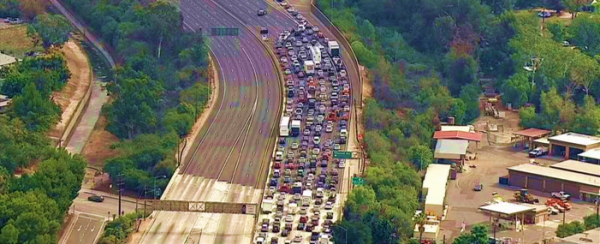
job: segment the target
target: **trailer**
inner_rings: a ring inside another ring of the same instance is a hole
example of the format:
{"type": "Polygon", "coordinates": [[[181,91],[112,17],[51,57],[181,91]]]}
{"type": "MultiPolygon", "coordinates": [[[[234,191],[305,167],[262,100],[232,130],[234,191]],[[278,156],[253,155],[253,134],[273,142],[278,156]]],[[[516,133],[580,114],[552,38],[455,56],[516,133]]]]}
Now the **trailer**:
{"type": "Polygon", "coordinates": [[[339,57],[340,55],[340,48],[338,43],[336,42],[338,41],[329,41],[328,44],[328,48],[329,54],[333,57],[339,57]]]}
{"type": "Polygon", "coordinates": [[[310,48],[310,52],[312,57],[312,61],[317,65],[321,63],[321,54],[320,47],[316,46],[311,46],[310,48]]]}
{"type": "Polygon", "coordinates": [[[290,117],[288,116],[283,116],[280,123],[280,136],[285,137],[289,136],[290,130],[290,117]]]}

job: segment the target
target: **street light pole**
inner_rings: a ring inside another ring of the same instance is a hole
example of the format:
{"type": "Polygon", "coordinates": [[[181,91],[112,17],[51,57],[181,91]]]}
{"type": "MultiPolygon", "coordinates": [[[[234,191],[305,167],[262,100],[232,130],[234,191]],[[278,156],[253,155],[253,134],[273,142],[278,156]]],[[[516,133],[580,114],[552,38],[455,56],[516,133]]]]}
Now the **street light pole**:
{"type": "Polygon", "coordinates": [[[156,180],[160,178],[163,179],[161,178],[166,178],[166,176],[164,175],[156,177],[154,179],[154,186],[153,190],[154,188],[153,193],[154,191],[153,195],[153,199],[156,199],[156,180]]]}

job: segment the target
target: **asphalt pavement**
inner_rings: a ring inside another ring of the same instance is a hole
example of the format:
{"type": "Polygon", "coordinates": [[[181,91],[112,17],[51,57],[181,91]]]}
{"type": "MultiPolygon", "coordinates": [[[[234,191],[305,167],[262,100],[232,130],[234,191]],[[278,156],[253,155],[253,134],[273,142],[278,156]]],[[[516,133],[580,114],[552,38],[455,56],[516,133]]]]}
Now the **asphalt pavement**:
{"type": "Polygon", "coordinates": [[[85,213],[77,213],[74,215],[74,219],[66,235],[66,239],[61,240],[60,244],[69,244],[92,243],[96,243],[100,236],[102,232],[101,232],[104,225],[105,218],[101,216],[94,215],[85,213]]]}
{"type": "MultiPolygon", "coordinates": [[[[270,57],[258,39],[249,31],[212,1],[190,0],[182,0],[180,6],[184,21],[184,28],[189,31],[201,31],[205,34],[210,34],[210,28],[216,27],[239,28],[239,36],[210,36],[208,41],[220,70],[220,94],[213,111],[201,130],[197,141],[192,144],[192,156],[188,162],[184,162],[183,174],[176,174],[162,199],[200,201],[245,202],[258,202],[262,192],[259,188],[264,185],[266,167],[276,135],[272,135],[273,127],[279,120],[279,109],[282,103],[277,75],[270,57]]],[[[196,243],[250,243],[254,220],[254,216],[179,212],[162,212],[156,213],[154,222],[142,237],[140,243],[183,243],[187,240],[196,243]]]]}

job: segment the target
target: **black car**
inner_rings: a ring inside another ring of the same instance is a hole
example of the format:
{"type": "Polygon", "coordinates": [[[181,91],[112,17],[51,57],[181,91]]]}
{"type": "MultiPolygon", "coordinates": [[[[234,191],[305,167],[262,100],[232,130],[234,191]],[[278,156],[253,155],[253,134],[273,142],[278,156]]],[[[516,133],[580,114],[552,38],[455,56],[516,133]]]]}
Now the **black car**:
{"type": "Polygon", "coordinates": [[[292,90],[288,90],[287,95],[288,98],[293,98],[294,96],[294,91],[292,90]]]}
{"type": "Polygon", "coordinates": [[[102,196],[96,195],[92,195],[94,196],[89,196],[88,199],[89,201],[98,202],[102,202],[104,201],[104,197],[102,196]]]}

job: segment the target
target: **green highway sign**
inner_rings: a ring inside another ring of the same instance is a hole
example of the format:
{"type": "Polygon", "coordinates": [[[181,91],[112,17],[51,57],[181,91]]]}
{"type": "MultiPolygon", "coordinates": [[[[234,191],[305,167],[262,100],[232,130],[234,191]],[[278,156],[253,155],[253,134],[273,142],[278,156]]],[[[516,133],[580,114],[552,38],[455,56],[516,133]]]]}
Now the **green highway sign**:
{"type": "Polygon", "coordinates": [[[352,152],[348,151],[334,151],[333,154],[333,158],[340,159],[349,159],[353,158],[352,156],[352,152]]]}
{"type": "Polygon", "coordinates": [[[364,185],[365,182],[363,178],[359,177],[353,177],[352,180],[353,185],[358,186],[364,185]]]}

